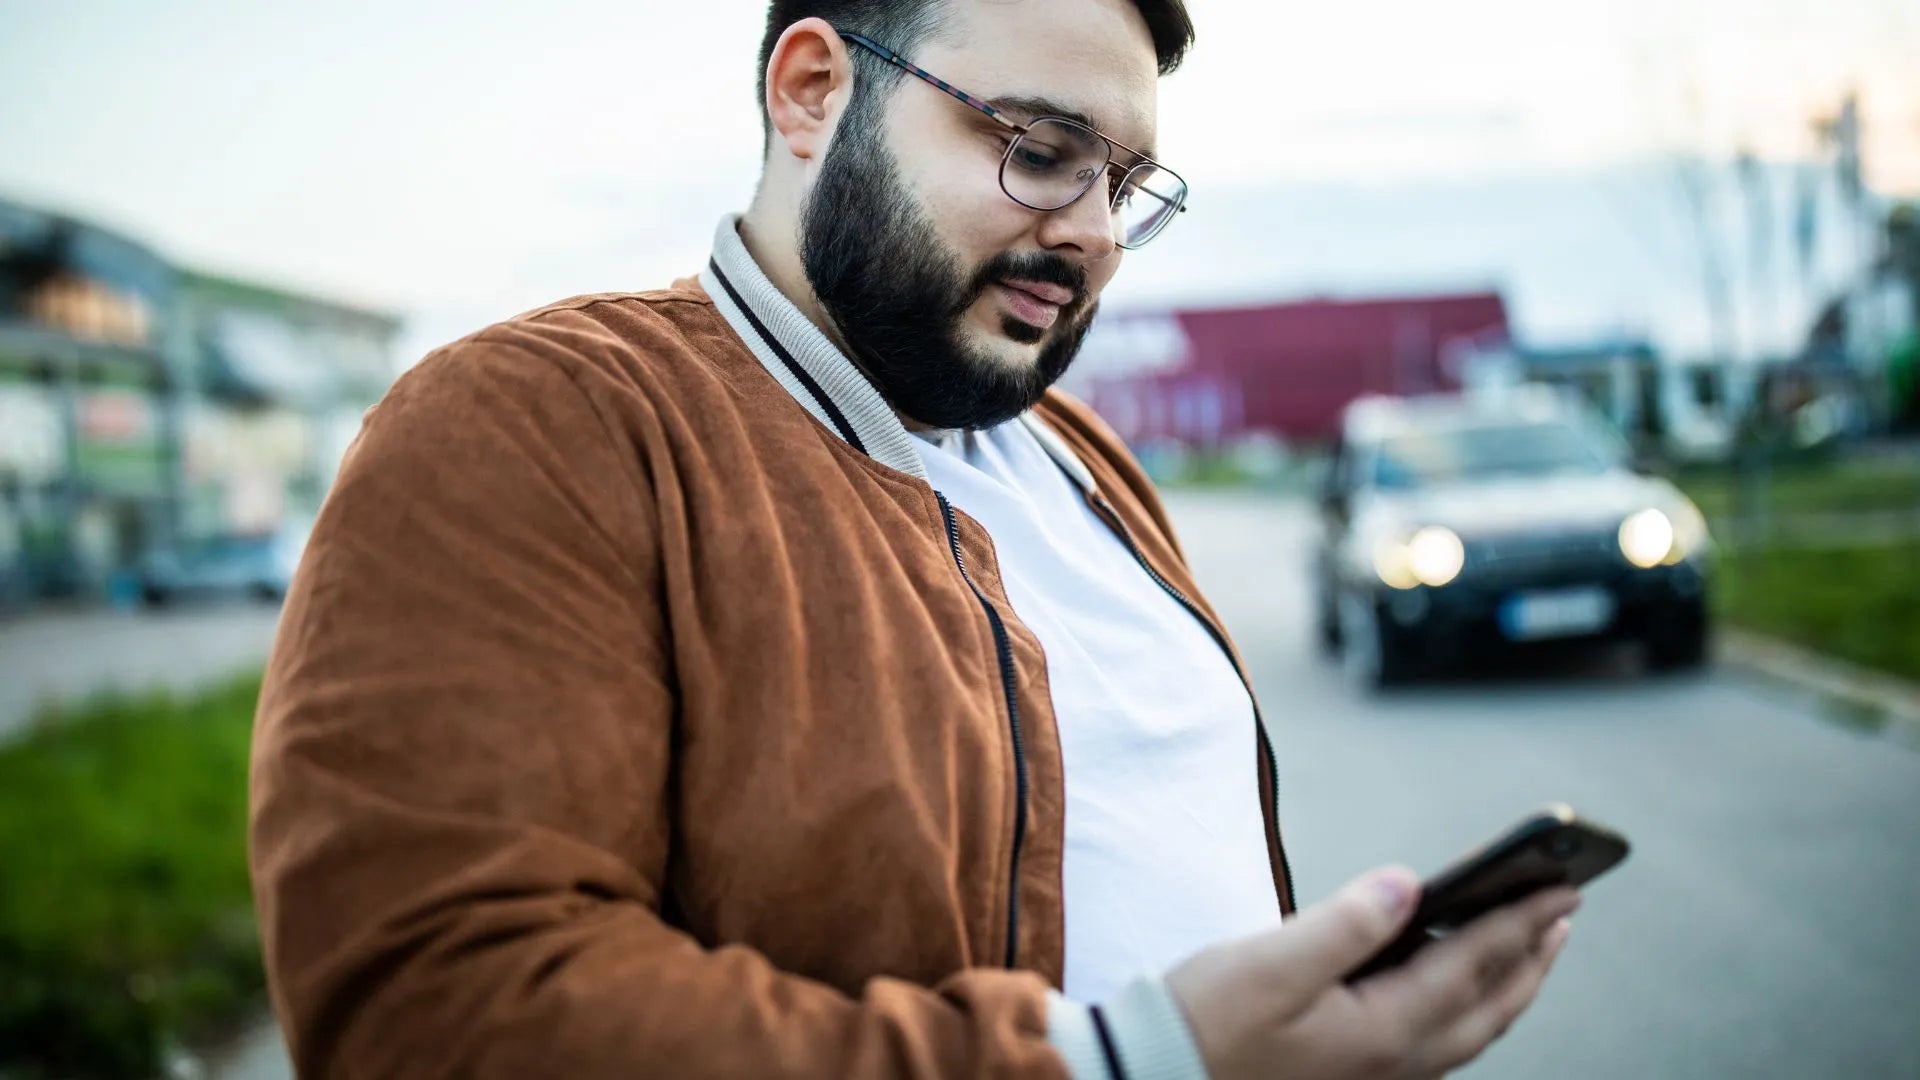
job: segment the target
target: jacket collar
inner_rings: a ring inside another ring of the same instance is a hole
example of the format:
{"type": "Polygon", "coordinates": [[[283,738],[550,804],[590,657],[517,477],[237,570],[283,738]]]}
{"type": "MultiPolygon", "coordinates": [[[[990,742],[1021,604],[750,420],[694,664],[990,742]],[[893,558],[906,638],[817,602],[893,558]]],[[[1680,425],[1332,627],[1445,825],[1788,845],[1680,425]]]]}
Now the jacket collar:
{"type": "MultiPolygon", "coordinates": [[[[883,464],[926,481],[928,476],[915,440],[867,377],[767,278],[738,236],[738,215],[728,215],[717,226],[710,261],[699,277],[702,285],[728,323],[770,375],[807,411],[845,442],[883,464]]],[[[1030,410],[1018,418],[1071,478],[1090,493],[1095,487],[1091,473],[1060,436],[1030,410]]]]}

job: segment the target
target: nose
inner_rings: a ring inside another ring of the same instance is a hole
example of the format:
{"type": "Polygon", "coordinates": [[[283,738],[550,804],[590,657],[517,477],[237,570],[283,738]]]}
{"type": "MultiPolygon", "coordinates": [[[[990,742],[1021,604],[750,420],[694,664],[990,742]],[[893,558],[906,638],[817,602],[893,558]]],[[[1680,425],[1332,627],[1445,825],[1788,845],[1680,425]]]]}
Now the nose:
{"type": "Polygon", "coordinates": [[[1103,172],[1081,196],[1069,205],[1043,214],[1038,236],[1040,243],[1049,250],[1067,247],[1077,250],[1085,262],[1092,262],[1108,257],[1117,249],[1112,215],[1109,204],[1107,174],[1103,172]]]}

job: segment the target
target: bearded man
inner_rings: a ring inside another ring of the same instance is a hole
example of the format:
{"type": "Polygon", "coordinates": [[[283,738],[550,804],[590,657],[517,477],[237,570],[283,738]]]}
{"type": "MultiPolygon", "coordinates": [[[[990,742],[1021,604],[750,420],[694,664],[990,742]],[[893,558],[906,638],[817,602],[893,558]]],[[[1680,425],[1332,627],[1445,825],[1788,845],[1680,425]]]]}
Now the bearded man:
{"type": "Polygon", "coordinates": [[[1278,815],[1274,741],[1224,628],[1197,588],[1151,483],[1106,426],[1051,386],[1069,366],[1122,259],[1177,223],[1188,187],[1157,155],[1156,82],[1186,54],[1194,32],[1181,0],[774,0],[759,57],[766,163],[752,206],[719,224],[706,268],[661,290],[579,296],[487,328],[427,356],[369,415],[318,521],[282,620],[260,708],[253,768],[252,862],[274,1002],[303,1075],[443,1077],[1316,1077],[1436,1075],[1475,1056],[1530,1003],[1564,939],[1575,896],[1560,889],[1499,911],[1381,976],[1345,978],[1405,924],[1418,887],[1404,868],[1381,868],[1298,915],[1278,815]]]}

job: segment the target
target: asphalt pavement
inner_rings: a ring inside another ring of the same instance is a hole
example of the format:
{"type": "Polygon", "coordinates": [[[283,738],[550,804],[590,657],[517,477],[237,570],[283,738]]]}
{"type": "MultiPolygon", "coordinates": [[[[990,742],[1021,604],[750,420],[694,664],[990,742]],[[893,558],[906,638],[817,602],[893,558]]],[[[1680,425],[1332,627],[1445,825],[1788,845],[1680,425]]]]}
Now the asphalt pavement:
{"type": "Polygon", "coordinates": [[[1190,493],[1169,500],[1200,580],[1245,652],[1277,739],[1283,825],[1303,904],[1326,896],[1354,874],[1388,861],[1431,873],[1540,802],[1561,800],[1625,833],[1635,846],[1629,861],[1591,886],[1568,948],[1539,1002],[1509,1036],[1463,1075],[1486,1079],[1514,1077],[1920,1077],[1920,752],[1828,722],[1803,695],[1785,694],[1757,677],[1723,669],[1685,677],[1646,677],[1629,651],[1601,650],[1556,658],[1548,670],[1510,668],[1375,698],[1353,689],[1315,648],[1304,590],[1311,509],[1298,501],[1190,493]]]}
{"type": "Polygon", "coordinates": [[[216,680],[260,667],[268,654],[278,617],[278,606],[242,600],[184,604],[160,610],[85,610],[32,613],[0,621],[0,742],[19,730],[47,705],[73,702],[104,690],[137,691],[156,688],[189,691],[216,680]]]}

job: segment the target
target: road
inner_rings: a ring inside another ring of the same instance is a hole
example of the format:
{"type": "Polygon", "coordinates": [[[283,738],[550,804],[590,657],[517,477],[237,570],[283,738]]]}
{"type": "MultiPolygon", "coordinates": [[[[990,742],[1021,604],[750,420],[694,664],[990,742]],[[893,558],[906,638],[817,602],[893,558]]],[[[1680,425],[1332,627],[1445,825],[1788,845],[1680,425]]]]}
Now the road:
{"type": "Polygon", "coordinates": [[[254,602],[237,601],[183,606],[158,612],[85,611],[31,614],[0,623],[0,741],[23,728],[43,705],[77,700],[100,690],[189,689],[260,666],[269,651],[279,609],[254,602]]]}
{"type": "MultiPolygon", "coordinates": [[[[1286,837],[1304,903],[1325,896],[1355,873],[1390,860],[1429,872],[1541,801],[1563,800],[1627,833],[1636,847],[1628,863],[1593,886],[1561,965],[1538,1005],[1511,1035],[1464,1075],[1485,1080],[1513,1077],[1914,1077],[1920,1065],[1920,752],[1828,723],[1808,703],[1733,672],[1648,680],[1618,653],[1579,658],[1544,674],[1478,676],[1371,701],[1349,688],[1313,648],[1301,576],[1310,521],[1301,503],[1227,494],[1174,496],[1170,502],[1201,579],[1245,651],[1277,737],[1286,837]]],[[[9,695],[20,676],[87,689],[107,672],[121,681],[188,683],[264,656],[274,616],[258,608],[222,607],[157,617],[101,616],[48,623],[40,636],[0,629],[9,695]]],[[[274,1032],[265,1027],[219,1070],[221,1076],[273,1080],[289,1075],[274,1032]]]]}
{"type": "Polygon", "coordinates": [[[1395,860],[1429,872],[1542,801],[1562,800],[1626,833],[1635,845],[1630,861],[1592,886],[1567,951],[1538,1004],[1507,1038],[1464,1074],[1473,1077],[1914,1077],[1920,1067],[1920,752],[1827,723],[1805,702],[1733,671],[1655,680],[1640,675],[1629,656],[1603,652],[1532,674],[1495,674],[1370,700],[1344,684],[1335,667],[1315,654],[1302,576],[1311,522],[1303,504],[1228,495],[1180,495],[1170,501],[1196,571],[1244,650],[1276,734],[1287,844],[1304,903],[1323,897],[1362,869],[1395,860]]]}

